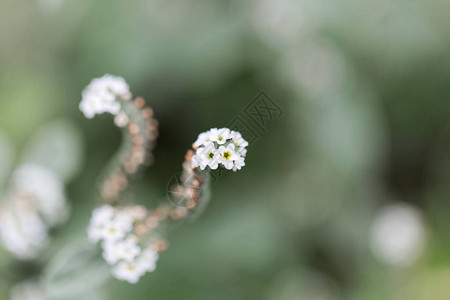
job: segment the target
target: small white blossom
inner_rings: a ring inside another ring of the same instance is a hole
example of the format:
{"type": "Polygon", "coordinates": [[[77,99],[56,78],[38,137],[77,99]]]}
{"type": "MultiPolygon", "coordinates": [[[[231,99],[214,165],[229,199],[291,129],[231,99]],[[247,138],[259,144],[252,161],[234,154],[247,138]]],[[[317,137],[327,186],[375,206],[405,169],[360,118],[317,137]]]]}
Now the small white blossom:
{"type": "Polygon", "coordinates": [[[103,242],[102,244],[102,248],[103,250],[102,255],[105,260],[108,264],[113,265],[120,261],[120,255],[117,247],[117,243],[113,242],[103,242]]]}
{"type": "Polygon", "coordinates": [[[114,220],[114,221],[120,229],[121,230],[127,233],[131,231],[133,227],[134,220],[132,216],[131,216],[125,212],[119,212],[115,215],[114,220]]]}
{"type": "Polygon", "coordinates": [[[218,144],[221,145],[225,144],[230,138],[230,135],[231,131],[227,128],[223,128],[219,129],[215,128],[212,128],[209,132],[209,140],[218,144]]]}
{"type": "Polygon", "coordinates": [[[118,223],[114,221],[110,221],[104,225],[101,231],[101,239],[102,239],[109,242],[118,240],[123,239],[126,235],[127,231],[123,230],[119,223],[118,223]]]}
{"type": "Polygon", "coordinates": [[[96,114],[109,113],[116,115],[119,113],[121,106],[117,98],[129,98],[130,94],[129,87],[123,78],[107,74],[102,77],[93,79],[89,85],[85,89],[82,94],[82,100],[79,106],[80,109],[87,118],[93,118],[96,114]]]}
{"type": "Polygon", "coordinates": [[[159,257],[158,252],[155,251],[150,249],[146,249],[137,260],[137,263],[142,270],[146,272],[152,272],[154,271],[156,267],[156,263],[159,257]]]}
{"type": "Polygon", "coordinates": [[[87,231],[89,240],[94,243],[98,242],[99,240],[103,239],[104,231],[104,227],[111,222],[113,217],[115,213],[113,206],[105,205],[99,208],[98,208],[93,211],[90,223],[87,231]]]}
{"type": "Polygon", "coordinates": [[[219,164],[219,151],[217,150],[212,142],[209,142],[205,147],[201,147],[197,149],[196,153],[192,159],[192,161],[194,165],[194,167],[199,167],[203,170],[208,166],[212,169],[217,169],[219,164]]]}
{"type": "Polygon", "coordinates": [[[233,169],[234,163],[234,161],[238,159],[238,155],[234,152],[235,148],[234,144],[230,144],[226,147],[222,146],[220,146],[219,150],[220,156],[220,160],[224,167],[229,170],[233,169]]]}
{"type": "Polygon", "coordinates": [[[113,216],[115,215],[115,211],[113,207],[108,205],[104,205],[100,207],[95,209],[94,210],[92,214],[91,223],[98,224],[103,224],[107,222],[112,220],[113,216]]]}
{"type": "Polygon", "coordinates": [[[133,262],[135,258],[139,255],[141,251],[139,246],[134,242],[129,239],[124,241],[114,242],[104,242],[102,246],[103,248],[103,257],[109,264],[113,265],[122,260],[128,262],[133,262]]]}
{"type": "Polygon", "coordinates": [[[101,240],[110,241],[116,241],[122,239],[132,230],[134,219],[125,213],[116,211],[112,206],[105,205],[101,207],[94,210],[91,219],[90,224],[87,231],[89,240],[94,243],[101,240]]]}
{"type": "Polygon", "coordinates": [[[208,132],[204,132],[199,135],[197,139],[194,143],[194,147],[198,147],[212,141],[209,138],[209,134],[208,132]]]}
{"type": "Polygon", "coordinates": [[[130,240],[123,241],[117,244],[117,250],[119,253],[120,259],[123,259],[124,261],[131,262],[139,255],[141,251],[139,246],[133,241],[129,239],[130,240]]]}
{"type": "Polygon", "coordinates": [[[121,262],[118,264],[113,269],[113,274],[117,279],[126,281],[130,283],[135,284],[139,281],[140,277],[144,275],[145,271],[141,268],[140,268],[138,264],[134,262],[121,262]]]}
{"type": "Polygon", "coordinates": [[[240,170],[244,165],[245,167],[245,159],[242,157],[237,158],[234,162],[233,171],[235,171],[240,170]]]}
{"type": "Polygon", "coordinates": [[[244,148],[248,146],[249,144],[242,136],[239,132],[234,131],[232,132],[231,132],[230,136],[233,142],[236,147],[244,147],[244,148]]]}

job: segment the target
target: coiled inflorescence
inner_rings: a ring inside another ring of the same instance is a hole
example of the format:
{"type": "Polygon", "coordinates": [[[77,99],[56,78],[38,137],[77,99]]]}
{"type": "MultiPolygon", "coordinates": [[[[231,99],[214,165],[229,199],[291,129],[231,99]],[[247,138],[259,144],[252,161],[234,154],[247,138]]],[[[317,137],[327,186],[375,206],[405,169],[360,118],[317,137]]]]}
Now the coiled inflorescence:
{"type": "Polygon", "coordinates": [[[154,271],[159,256],[157,251],[161,249],[161,242],[155,234],[154,239],[142,239],[139,230],[142,226],[146,227],[150,227],[154,226],[155,222],[144,207],[136,205],[121,207],[114,207],[107,205],[94,209],[88,230],[88,236],[91,241],[95,243],[102,241],[101,245],[103,250],[102,254],[107,263],[113,266],[113,273],[115,277],[121,280],[125,280],[131,283],[137,283],[141,276],[148,272],[154,271]]]}
{"type": "Polygon", "coordinates": [[[86,87],[82,94],[82,99],[79,107],[87,118],[91,118],[98,114],[109,113],[115,116],[114,121],[115,125],[123,129],[124,140],[116,158],[111,161],[111,165],[108,167],[106,176],[101,185],[100,192],[102,200],[111,203],[118,201],[122,192],[125,191],[133,174],[137,173],[142,166],[150,164],[153,160],[151,150],[153,149],[156,138],[158,134],[158,123],[153,117],[153,111],[150,107],[146,107],[144,98],[139,97],[132,101],[132,95],[127,84],[123,78],[106,74],[100,78],[93,79],[90,84],[86,87]]]}
{"type": "Polygon", "coordinates": [[[193,167],[199,167],[202,171],[207,167],[213,169],[217,169],[221,165],[225,167],[226,169],[236,171],[241,169],[245,164],[245,157],[247,152],[246,148],[249,144],[242,136],[239,132],[233,131],[227,128],[213,128],[208,131],[200,134],[193,146],[196,151],[195,155],[192,158],[193,167]]]}

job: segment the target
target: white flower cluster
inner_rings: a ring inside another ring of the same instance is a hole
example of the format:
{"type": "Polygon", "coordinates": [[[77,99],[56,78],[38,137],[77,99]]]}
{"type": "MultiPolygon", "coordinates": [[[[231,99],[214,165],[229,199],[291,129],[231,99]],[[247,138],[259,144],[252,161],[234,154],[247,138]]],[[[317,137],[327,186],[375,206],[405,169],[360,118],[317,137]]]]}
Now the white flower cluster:
{"type": "Polygon", "coordinates": [[[226,169],[236,171],[241,169],[245,164],[245,157],[247,152],[246,148],[249,144],[242,136],[239,132],[233,131],[227,128],[213,128],[208,131],[200,134],[197,140],[193,145],[196,151],[192,158],[192,167],[199,167],[202,171],[207,167],[212,169],[216,169],[222,164],[226,169]]]}
{"type": "Polygon", "coordinates": [[[94,209],[88,229],[88,236],[91,241],[95,243],[100,241],[102,242],[103,256],[107,263],[114,266],[112,271],[114,276],[118,279],[127,281],[130,283],[137,283],[145,273],[154,271],[156,267],[156,262],[159,258],[158,253],[154,250],[150,249],[142,250],[138,243],[138,238],[132,233],[135,221],[142,221],[147,214],[146,209],[140,206],[132,206],[121,209],[107,205],[94,209]]]}
{"type": "Polygon", "coordinates": [[[64,191],[64,185],[58,176],[50,170],[44,167],[37,165],[28,164],[20,167],[13,173],[8,192],[5,196],[6,201],[2,206],[0,210],[0,240],[6,249],[21,259],[31,259],[36,257],[41,249],[48,243],[48,232],[50,228],[66,220],[68,216],[69,210],[64,191]]]}
{"type": "Polygon", "coordinates": [[[116,115],[119,113],[121,106],[117,98],[122,98],[127,99],[132,97],[128,85],[122,77],[107,74],[102,77],[93,79],[90,84],[86,87],[82,93],[82,100],[79,106],[80,110],[84,113],[85,117],[89,118],[93,118],[95,115],[107,112],[116,115]]]}

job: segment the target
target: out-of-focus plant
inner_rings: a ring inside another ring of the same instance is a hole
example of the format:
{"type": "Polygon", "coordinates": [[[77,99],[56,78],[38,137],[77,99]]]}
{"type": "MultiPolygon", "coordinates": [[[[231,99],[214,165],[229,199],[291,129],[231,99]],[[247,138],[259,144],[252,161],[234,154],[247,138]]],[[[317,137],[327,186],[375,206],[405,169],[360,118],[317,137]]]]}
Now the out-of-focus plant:
{"type": "Polygon", "coordinates": [[[199,135],[193,146],[194,151],[190,149],[186,154],[180,181],[175,183],[170,187],[169,196],[171,203],[163,203],[153,211],[135,204],[124,196],[131,181],[142,166],[151,161],[151,153],[157,134],[157,123],[150,108],[145,106],[145,102],[141,97],[133,100],[127,84],[121,77],[106,75],[102,77],[94,79],[84,91],[80,109],[88,119],[106,112],[115,116],[114,121],[117,126],[123,128],[123,144],[107,168],[105,178],[100,187],[100,200],[104,205],[94,210],[88,230],[89,239],[94,243],[101,242],[103,258],[113,267],[112,272],[117,279],[136,284],[144,274],[155,270],[160,251],[166,250],[167,244],[164,237],[173,224],[177,224],[205,206],[209,197],[209,169],[223,168],[235,171],[240,170],[245,164],[248,142],[244,140],[240,133],[226,128],[214,128],[199,135]]]}
{"type": "MultiPolygon", "coordinates": [[[[21,156],[16,159],[18,166],[9,174],[14,161],[11,142],[4,138],[0,138],[0,158],[2,162],[2,177],[0,195],[0,241],[2,246],[12,254],[11,260],[18,259],[26,265],[45,265],[45,259],[41,255],[45,249],[51,242],[53,228],[58,227],[69,218],[70,206],[65,193],[65,186],[77,173],[81,164],[83,154],[81,133],[75,125],[65,120],[57,120],[45,124],[37,131],[24,148],[21,156]]],[[[15,291],[20,294],[17,290],[32,289],[27,283],[27,289],[18,287],[15,291]]],[[[33,286],[39,286],[38,281],[35,279],[33,286]]],[[[27,273],[19,276],[29,277],[27,273]]]]}

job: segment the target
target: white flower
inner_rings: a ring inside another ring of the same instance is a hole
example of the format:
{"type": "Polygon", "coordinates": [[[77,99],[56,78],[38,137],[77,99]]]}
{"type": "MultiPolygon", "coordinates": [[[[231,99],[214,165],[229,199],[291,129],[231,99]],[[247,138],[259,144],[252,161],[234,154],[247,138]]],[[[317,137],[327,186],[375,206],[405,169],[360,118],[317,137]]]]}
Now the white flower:
{"type": "Polygon", "coordinates": [[[104,224],[112,219],[115,214],[115,210],[112,206],[108,205],[104,205],[100,207],[95,209],[94,210],[92,214],[91,223],[98,224],[104,224]]]}
{"type": "Polygon", "coordinates": [[[39,165],[31,164],[26,164],[19,167],[13,174],[11,182],[11,197],[14,202],[16,198],[28,198],[37,209],[42,216],[44,221],[50,226],[53,226],[66,220],[69,213],[69,209],[64,192],[64,185],[60,178],[51,170],[39,165]]]}
{"type": "Polygon", "coordinates": [[[120,262],[118,265],[113,268],[113,274],[117,279],[127,281],[130,283],[135,284],[139,281],[140,277],[146,272],[135,262],[120,262]]]}
{"type": "Polygon", "coordinates": [[[103,242],[102,245],[103,250],[102,255],[105,260],[108,264],[113,265],[120,261],[120,254],[117,247],[117,243],[113,242],[103,242]]]}
{"type": "Polygon", "coordinates": [[[47,228],[41,219],[37,211],[26,207],[21,206],[16,202],[14,202],[10,205],[3,207],[0,212],[0,239],[4,247],[9,251],[21,259],[32,259],[36,257],[41,249],[47,244],[48,240],[47,228]]]}
{"type": "Polygon", "coordinates": [[[221,145],[219,149],[220,157],[220,161],[222,164],[226,169],[230,170],[232,169],[234,165],[234,161],[238,159],[238,154],[236,154],[234,144],[230,144],[226,147],[222,146],[221,145]]]}
{"type": "Polygon", "coordinates": [[[203,170],[208,166],[212,169],[217,169],[219,164],[219,153],[212,142],[209,142],[205,147],[201,147],[197,149],[196,154],[193,156],[192,161],[193,167],[200,167],[201,170],[203,170]]]}
{"type": "Polygon", "coordinates": [[[111,241],[116,241],[123,238],[131,231],[133,227],[134,219],[129,215],[124,212],[116,211],[113,207],[108,205],[105,205],[101,207],[94,210],[91,219],[90,224],[87,231],[89,240],[94,243],[100,240],[111,241]]]}
{"type": "Polygon", "coordinates": [[[100,78],[93,79],[89,85],[85,89],[82,93],[82,100],[79,107],[87,118],[92,118],[97,114],[101,114],[107,112],[116,115],[119,113],[121,107],[118,98],[129,98],[130,94],[129,87],[123,78],[106,74],[100,78]]]}
{"type": "Polygon", "coordinates": [[[104,225],[102,229],[100,235],[102,240],[103,239],[109,242],[118,240],[123,239],[126,235],[126,231],[123,230],[117,222],[111,221],[104,225]]]}
{"type": "Polygon", "coordinates": [[[141,251],[138,245],[132,240],[128,239],[123,241],[115,242],[104,242],[102,246],[103,248],[103,257],[109,264],[113,265],[122,260],[128,262],[133,262],[138,255],[139,255],[141,251]]]}
{"type": "Polygon", "coordinates": [[[115,215],[114,220],[114,221],[120,229],[121,230],[127,233],[131,231],[133,227],[134,220],[130,215],[125,212],[119,212],[115,215]]]}
{"type": "Polygon", "coordinates": [[[245,159],[242,157],[238,157],[234,162],[233,171],[235,171],[240,170],[244,165],[245,167],[245,159]]]}
{"type": "Polygon", "coordinates": [[[110,223],[112,219],[115,214],[115,211],[113,207],[108,205],[105,205],[99,208],[98,208],[93,211],[90,223],[87,231],[89,240],[94,243],[98,242],[99,240],[103,239],[104,231],[106,225],[110,223]]]}
{"type": "Polygon", "coordinates": [[[113,270],[113,275],[118,279],[127,281],[133,284],[137,283],[142,276],[147,272],[153,272],[156,267],[156,263],[159,257],[158,253],[155,250],[148,249],[142,252],[142,253],[136,260],[127,262],[123,261],[118,263],[113,270]]]}
{"type": "Polygon", "coordinates": [[[200,134],[197,139],[194,143],[194,147],[204,146],[206,144],[212,141],[209,138],[209,134],[208,132],[204,132],[200,134]]]}
{"type": "Polygon", "coordinates": [[[206,160],[205,161],[201,155],[194,154],[196,155],[193,155],[192,160],[191,158],[192,163],[192,167],[195,168],[199,167],[202,171],[203,170],[207,167],[208,163],[206,160]]]}
{"type": "Polygon", "coordinates": [[[156,267],[156,263],[159,257],[158,252],[150,249],[148,249],[144,251],[143,252],[139,258],[138,257],[137,263],[142,270],[146,272],[152,272],[154,271],[156,267]]]}
{"type": "Polygon", "coordinates": [[[236,147],[244,147],[244,148],[248,146],[249,144],[242,136],[239,132],[233,131],[232,131],[230,135],[231,138],[233,142],[236,147]]]}
{"type": "Polygon", "coordinates": [[[209,140],[213,142],[215,142],[220,145],[222,145],[226,143],[230,137],[230,135],[231,131],[227,128],[223,128],[219,129],[215,128],[212,128],[209,132],[209,140]]]}
{"type": "Polygon", "coordinates": [[[141,252],[140,248],[135,242],[130,239],[129,240],[123,241],[117,244],[117,250],[119,253],[120,259],[124,260],[128,262],[132,262],[140,253],[141,252]]]}

